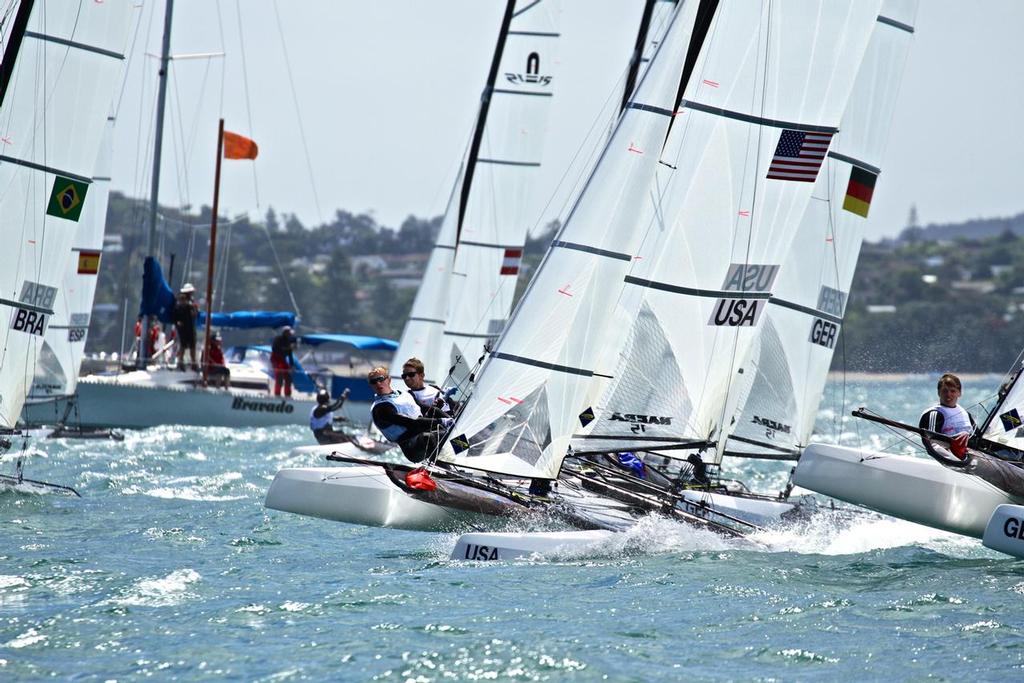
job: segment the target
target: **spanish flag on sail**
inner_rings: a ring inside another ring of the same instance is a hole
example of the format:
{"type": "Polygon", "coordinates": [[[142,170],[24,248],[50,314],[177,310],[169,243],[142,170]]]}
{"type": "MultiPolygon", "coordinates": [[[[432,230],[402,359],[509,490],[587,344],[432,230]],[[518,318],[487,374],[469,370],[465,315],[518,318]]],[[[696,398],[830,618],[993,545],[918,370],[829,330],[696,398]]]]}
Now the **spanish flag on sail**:
{"type": "Polygon", "coordinates": [[[101,256],[101,252],[95,251],[80,250],[78,253],[78,261],[77,274],[88,274],[93,275],[98,274],[101,256]]]}
{"type": "Polygon", "coordinates": [[[223,148],[224,158],[229,159],[256,159],[258,152],[258,145],[251,139],[235,133],[224,131],[223,148]]]}
{"type": "Polygon", "coordinates": [[[843,205],[843,209],[864,217],[868,217],[869,207],[877,178],[877,174],[859,167],[852,167],[847,190],[843,205]]]}

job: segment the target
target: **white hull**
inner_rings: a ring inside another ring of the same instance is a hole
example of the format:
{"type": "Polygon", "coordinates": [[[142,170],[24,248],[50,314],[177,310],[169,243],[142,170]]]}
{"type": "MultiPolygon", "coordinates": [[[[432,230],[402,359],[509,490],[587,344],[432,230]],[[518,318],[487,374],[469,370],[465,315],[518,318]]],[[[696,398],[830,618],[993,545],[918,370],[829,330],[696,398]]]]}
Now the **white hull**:
{"type": "Polygon", "coordinates": [[[477,532],[464,534],[459,537],[451,556],[453,560],[485,561],[517,559],[554,553],[581,552],[600,544],[621,532],[598,530],[588,531],[516,533],[502,532],[477,532]]]}
{"type": "MultiPolygon", "coordinates": [[[[315,401],[295,398],[287,400],[264,393],[234,389],[228,390],[196,387],[179,381],[175,384],[164,384],[152,381],[135,381],[134,375],[147,373],[129,373],[115,377],[85,377],[78,383],[77,404],[66,421],[69,425],[108,428],[145,428],[167,424],[234,427],[258,427],[284,425],[307,425],[315,401]]],[[[22,413],[22,422],[28,425],[52,425],[65,414],[67,399],[62,399],[26,404],[22,413]]],[[[369,411],[369,405],[357,403],[347,407],[355,411],[369,411]]],[[[184,373],[172,373],[181,378],[196,376],[184,373]]]]}
{"type": "Polygon", "coordinates": [[[909,521],[960,534],[981,538],[993,513],[999,505],[1023,502],[977,477],[952,470],[930,460],[812,443],[804,450],[794,475],[795,484],[828,496],[909,521]]]}
{"type": "Polygon", "coordinates": [[[683,511],[704,517],[703,510],[710,510],[728,515],[758,526],[764,526],[778,523],[784,514],[791,511],[796,507],[793,503],[752,498],[691,490],[683,493],[683,500],[687,503],[682,506],[683,511]]]}
{"type": "Polygon", "coordinates": [[[320,468],[285,468],[277,473],[267,493],[264,506],[271,509],[347,523],[420,531],[442,531],[464,527],[467,521],[481,516],[424,502],[411,497],[391,481],[383,467],[375,465],[351,465],[320,468]]]}

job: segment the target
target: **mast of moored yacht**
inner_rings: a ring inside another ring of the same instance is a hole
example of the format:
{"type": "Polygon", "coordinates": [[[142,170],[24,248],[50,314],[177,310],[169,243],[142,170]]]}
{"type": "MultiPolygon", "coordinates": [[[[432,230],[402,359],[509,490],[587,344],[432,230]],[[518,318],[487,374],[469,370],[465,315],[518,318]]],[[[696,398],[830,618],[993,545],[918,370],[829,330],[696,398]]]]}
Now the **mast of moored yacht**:
{"type": "MultiPolygon", "coordinates": [[[[147,235],[146,250],[147,257],[153,255],[155,250],[162,147],[163,130],[164,124],[168,69],[170,61],[170,42],[173,8],[173,0],[166,0],[164,24],[158,83],[158,93],[154,139],[154,150],[150,197],[149,228],[147,235]]],[[[147,321],[140,338],[137,367],[144,368],[148,360],[148,344],[142,343],[151,322],[147,321]]]]}

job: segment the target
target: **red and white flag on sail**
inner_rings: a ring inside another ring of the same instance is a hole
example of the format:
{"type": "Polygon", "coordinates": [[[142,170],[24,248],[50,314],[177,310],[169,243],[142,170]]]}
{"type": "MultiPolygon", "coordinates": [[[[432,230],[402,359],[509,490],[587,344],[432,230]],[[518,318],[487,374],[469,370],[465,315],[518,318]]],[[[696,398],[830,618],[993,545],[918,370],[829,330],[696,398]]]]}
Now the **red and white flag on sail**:
{"type": "Polygon", "coordinates": [[[766,178],[773,179],[806,182],[814,182],[827,152],[833,133],[825,132],[810,132],[787,129],[783,130],[766,178]]]}
{"type": "Polygon", "coordinates": [[[521,264],[523,249],[511,249],[507,248],[504,252],[504,256],[500,272],[501,275],[517,275],[521,264]]]}

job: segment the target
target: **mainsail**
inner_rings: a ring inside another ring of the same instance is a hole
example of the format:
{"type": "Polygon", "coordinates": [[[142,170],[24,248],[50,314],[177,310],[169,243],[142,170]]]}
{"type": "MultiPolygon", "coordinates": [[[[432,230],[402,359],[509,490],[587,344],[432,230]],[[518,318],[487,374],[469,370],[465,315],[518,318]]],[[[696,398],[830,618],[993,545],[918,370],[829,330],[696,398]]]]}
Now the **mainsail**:
{"type": "Polygon", "coordinates": [[[795,458],[810,439],[838,336],[859,254],[872,193],[879,174],[904,67],[913,34],[917,0],[885,0],[878,18],[840,127],[814,187],[814,191],[791,251],[780,270],[777,286],[766,310],[763,329],[752,357],[753,383],[727,443],[727,453],[772,458],[795,458]]]}
{"type": "Polygon", "coordinates": [[[69,1],[37,2],[22,0],[14,17],[14,28],[5,34],[0,68],[0,232],[4,237],[4,250],[0,257],[0,302],[7,311],[0,316],[0,428],[13,428],[34,376],[34,370],[71,251],[75,225],[92,200],[89,192],[108,108],[121,71],[131,12],[128,0],[110,0],[101,4],[69,1]]]}
{"type": "Polygon", "coordinates": [[[428,381],[442,383],[454,365],[456,377],[464,377],[480,357],[485,342],[500,332],[511,305],[530,217],[532,188],[540,166],[548,112],[553,91],[560,5],[554,1],[508,0],[473,136],[450,197],[444,218],[391,368],[391,374],[397,377],[405,360],[414,355],[424,361],[428,381]]]}
{"type": "Polygon", "coordinates": [[[89,200],[83,210],[74,233],[70,258],[54,303],[54,314],[49,323],[40,354],[33,383],[28,396],[29,401],[71,396],[75,393],[80,366],[83,359],[102,253],[109,196],[114,126],[114,116],[109,116],[107,121],[88,195],[89,200]]]}
{"type": "Polygon", "coordinates": [[[576,204],[545,257],[477,383],[473,397],[455,425],[457,435],[442,451],[442,459],[496,472],[538,477],[557,472],[579,409],[593,375],[589,362],[603,352],[601,340],[609,324],[609,302],[614,301],[637,245],[637,220],[650,204],[648,194],[678,97],[681,76],[699,5],[690,1],[677,10],[664,40],[621,117],[576,204]]]}
{"type": "Polygon", "coordinates": [[[717,458],[725,434],[723,421],[739,398],[732,386],[747,356],[782,261],[791,244],[830,141],[836,131],[880,4],[818,2],[734,2],[687,4],[675,22],[586,188],[492,356],[442,458],[472,467],[525,476],[554,477],[568,451],[714,446],[717,458]],[[687,50],[692,32],[699,53],[687,50]]]}

